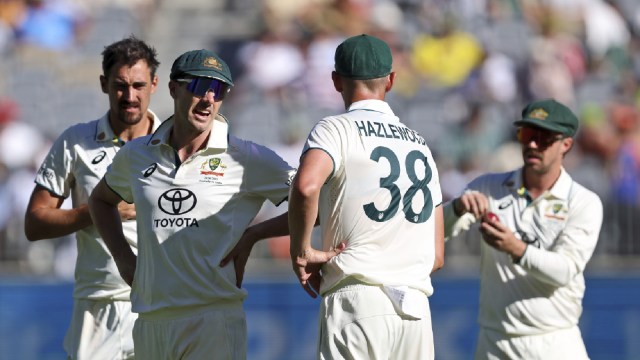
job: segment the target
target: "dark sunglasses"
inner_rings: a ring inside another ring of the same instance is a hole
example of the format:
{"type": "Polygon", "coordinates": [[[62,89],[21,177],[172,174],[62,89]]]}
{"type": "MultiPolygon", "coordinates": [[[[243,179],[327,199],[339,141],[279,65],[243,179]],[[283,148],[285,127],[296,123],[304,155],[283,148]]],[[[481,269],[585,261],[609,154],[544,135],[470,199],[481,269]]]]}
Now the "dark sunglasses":
{"type": "Polygon", "coordinates": [[[517,131],[517,138],[520,143],[525,145],[531,143],[529,142],[534,141],[538,146],[547,147],[555,142],[563,139],[565,137],[563,135],[540,129],[529,127],[520,127],[517,131]]]}
{"type": "Polygon", "coordinates": [[[208,91],[213,91],[215,101],[219,101],[224,99],[226,95],[230,90],[230,86],[222,81],[217,79],[200,77],[193,77],[195,78],[179,79],[176,80],[180,82],[187,83],[187,90],[193,94],[199,97],[205,96],[208,91]]]}

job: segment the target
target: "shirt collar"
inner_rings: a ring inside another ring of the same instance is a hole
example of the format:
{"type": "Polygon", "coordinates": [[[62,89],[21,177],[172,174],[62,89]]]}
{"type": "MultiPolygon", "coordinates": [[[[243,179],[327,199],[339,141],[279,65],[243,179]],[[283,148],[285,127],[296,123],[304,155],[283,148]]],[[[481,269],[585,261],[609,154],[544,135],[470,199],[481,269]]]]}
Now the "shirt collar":
{"type": "Polygon", "coordinates": [[[390,107],[387,102],[381,100],[371,99],[363,100],[352,103],[348,108],[348,112],[356,110],[364,110],[375,111],[390,115],[395,116],[395,115],[390,107]]]}
{"type": "MultiPolygon", "coordinates": [[[[227,149],[228,145],[228,122],[225,116],[219,113],[218,113],[214,120],[207,144],[207,149],[227,149]]],[[[172,115],[170,118],[164,121],[161,125],[154,133],[149,140],[148,145],[153,146],[158,146],[162,144],[170,145],[169,140],[174,121],[174,117],[172,115]]]]}
{"type": "MultiPolygon", "coordinates": [[[[551,189],[547,191],[551,196],[560,199],[568,200],[570,191],[573,181],[571,177],[562,166],[560,176],[551,189]]],[[[511,190],[516,191],[521,195],[525,194],[525,189],[523,183],[522,175],[524,168],[519,168],[521,169],[511,172],[507,177],[503,183],[503,185],[510,188],[511,190]]]]}
{"type": "Polygon", "coordinates": [[[561,174],[556,182],[550,190],[551,195],[557,198],[567,200],[569,199],[569,195],[573,181],[570,175],[566,172],[564,168],[561,168],[561,174]]]}
{"type": "MultiPolygon", "coordinates": [[[[109,122],[109,110],[107,113],[101,117],[98,121],[95,136],[94,138],[96,142],[118,141],[118,140],[109,122]]],[[[162,122],[153,111],[147,110],[149,114],[151,114],[153,121],[152,128],[152,132],[156,131],[162,122]]]]}

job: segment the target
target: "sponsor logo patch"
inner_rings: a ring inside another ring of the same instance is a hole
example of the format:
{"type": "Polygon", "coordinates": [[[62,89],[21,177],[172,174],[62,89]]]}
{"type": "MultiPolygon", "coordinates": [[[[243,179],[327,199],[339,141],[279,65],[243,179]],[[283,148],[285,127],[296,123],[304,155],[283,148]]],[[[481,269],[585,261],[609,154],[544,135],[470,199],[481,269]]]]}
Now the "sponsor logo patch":
{"type": "Polygon", "coordinates": [[[190,212],[194,208],[197,203],[197,199],[194,193],[188,189],[180,188],[175,188],[166,191],[158,198],[158,205],[161,211],[169,215],[181,215],[190,212]]]}

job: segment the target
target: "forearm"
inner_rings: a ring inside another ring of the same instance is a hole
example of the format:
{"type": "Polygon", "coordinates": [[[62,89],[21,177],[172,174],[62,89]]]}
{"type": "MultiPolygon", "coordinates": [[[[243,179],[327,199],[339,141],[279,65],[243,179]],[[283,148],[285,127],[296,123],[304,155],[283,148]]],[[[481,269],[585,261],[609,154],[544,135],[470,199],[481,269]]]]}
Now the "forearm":
{"type": "Polygon", "coordinates": [[[523,256],[519,261],[519,265],[528,270],[531,275],[540,280],[559,287],[567,285],[572,278],[576,275],[577,270],[572,261],[562,254],[537,248],[530,245],[527,248],[523,256]]]}
{"type": "Polygon", "coordinates": [[[246,231],[253,241],[254,244],[259,241],[264,239],[282,236],[289,235],[288,216],[288,212],[259,223],[251,226],[246,231]]]}
{"type": "Polygon", "coordinates": [[[90,204],[91,215],[95,221],[95,225],[102,238],[110,251],[116,260],[122,255],[127,256],[129,253],[134,254],[124,236],[121,219],[120,218],[116,207],[100,200],[91,199],[90,204]]]}
{"type": "Polygon", "coordinates": [[[95,195],[95,190],[89,201],[89,208],[94,224],[114,259],[121,275],[126,282],[131,285],[136,265],[136,256],[125,238],[119,213],[117,209],[117,203],[108,202],[101,198],[95,195]]]}
{"type": "Polygon", "coordinates": [[[30,241],[34,241],[44,239],[56,238],[74,233],[89,226],[93,223],[90,214],[88,206],[85,204],[77,208],[67,209],[37,208],[39,209],[28,210],[25,219],[25,232],[26,236],[30,241]]]}
{"type": "Polygon", "coordinates": [[[302,257],[305,251],[311,248],[311,235],[317,219],[318,211],[318,194],[314,193],[304,194],[296,189],[292,189],[290,201],[290,209],[288,217],[291,237],[290,254],[292,257],[302,257]]]}

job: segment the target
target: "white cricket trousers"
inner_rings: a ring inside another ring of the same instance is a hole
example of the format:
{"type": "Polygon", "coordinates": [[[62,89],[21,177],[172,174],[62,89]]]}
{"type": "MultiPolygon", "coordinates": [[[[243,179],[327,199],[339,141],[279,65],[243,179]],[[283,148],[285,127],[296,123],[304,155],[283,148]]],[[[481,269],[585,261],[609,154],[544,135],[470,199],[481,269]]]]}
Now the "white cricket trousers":
{"type": "Polygon", "coordinates": [[[208,359],[223,360],[245,360],[247,356],[247,332],[245,315],[241,302],[233,304],[210,306],[187,312],[182,311],[151,316],[140,315],[134,326],[133,336],[136,352],[136,360],[204,360],[208,359]]]}
{"type": "Polygon", "coordinates": [[[109,359],[116,360],[126,360],[134,358],[134,345],[132,335],[132,330],[138,314],[131,313],[131,302],[125,301],[75,299],[72,312],[72,319],[64,340],[64,346],[68,359],[77,360],[109,359]]]}
{"type": "Polygon", "coordinates": [[[324,360],[350,359],[359,360],[408,360],[434,360],[434,346],[430,310],[427,311],[427,315],[421,319],[411,319],[398,315],[391,301],[380,286],[360,284],[350,284],[324,295],[319,314],[319,331],[318,358],[324,360]]]}
{"type": "Polygon", "coordinates": [[[510,336],[491,330],[484,328],[480,329],[475,356],[475,360],[481,360],[485,359],[492,360],[518,359],[529,360],[589,360],[579,327],[575,326],[571,328],[558,330],[538,335],[516,336],[510,336]]]}

